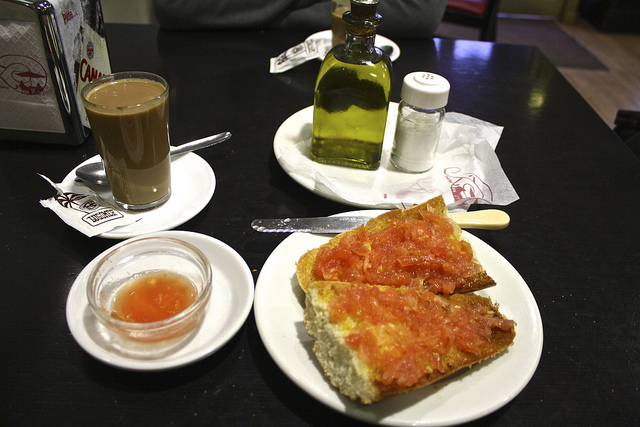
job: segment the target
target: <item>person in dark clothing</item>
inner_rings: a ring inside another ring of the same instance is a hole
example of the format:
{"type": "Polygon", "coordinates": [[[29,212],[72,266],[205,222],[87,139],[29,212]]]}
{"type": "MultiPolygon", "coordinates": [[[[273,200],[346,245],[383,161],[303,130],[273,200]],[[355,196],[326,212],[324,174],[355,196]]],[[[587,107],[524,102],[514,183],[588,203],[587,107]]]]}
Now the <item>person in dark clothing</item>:
{"type": "MultiPolygon", "coordinates": [[[[175,30],[214,30],[240,28],[287,29],[317,31],[330,28],[331,0],[153,0],[154,11],[161,28],[175,30]]],[[[378,11],[383,18],[377,32],[390,37],[432,38],[442,18],[446,5],[446,0],[379,0],[378,11]]]]}

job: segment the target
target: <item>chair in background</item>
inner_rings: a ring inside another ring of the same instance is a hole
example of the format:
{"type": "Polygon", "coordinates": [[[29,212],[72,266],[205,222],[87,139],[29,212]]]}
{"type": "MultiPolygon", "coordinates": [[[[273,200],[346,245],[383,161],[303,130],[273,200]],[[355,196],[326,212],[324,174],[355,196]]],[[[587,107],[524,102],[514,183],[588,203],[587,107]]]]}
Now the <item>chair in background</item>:
{"type": "Polygon", "coordinates": [[[480,29],[480,40],[485,41],[496,41],[496,32],[497,16],[500,0],[448,0],[444,16],[442,21],[451,23],[474,27],[480,29]]]}

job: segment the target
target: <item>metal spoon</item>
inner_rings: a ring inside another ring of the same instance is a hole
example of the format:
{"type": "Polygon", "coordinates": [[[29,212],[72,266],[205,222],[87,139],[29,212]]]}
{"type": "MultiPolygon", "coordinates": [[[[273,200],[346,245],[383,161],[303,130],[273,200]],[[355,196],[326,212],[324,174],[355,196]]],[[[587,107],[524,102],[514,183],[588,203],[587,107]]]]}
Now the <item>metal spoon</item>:
{"type": "MultiPolygon", "coordinates": [[[[193,151],[215,145],[228,139],[232,136],[230,132],[224,132],[219,134],[182,144],[182,145],[170,147],[170,153],[172,157],[179,154],[193,151]]],[[[82,180],[93,184],[102,185],[108,185],[108,180],[102,162],[100,161],[86,164],[77,168],[76,171],[76,176],[82,180]]]]}
{"type": "Polygon", "coordinates": [[[387,53],[388,56],[391,56],[393,52],[393,47],[388,45],[383,45],[385,46],[380,46],[379,48],[386,53],[387,53]]]}

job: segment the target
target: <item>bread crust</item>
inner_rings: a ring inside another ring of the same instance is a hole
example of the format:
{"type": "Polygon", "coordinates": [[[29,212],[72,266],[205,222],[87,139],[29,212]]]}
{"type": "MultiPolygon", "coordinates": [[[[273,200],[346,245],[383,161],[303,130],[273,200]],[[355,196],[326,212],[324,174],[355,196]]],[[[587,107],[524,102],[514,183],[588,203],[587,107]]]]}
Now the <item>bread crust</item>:
{"type": "MultiPolygon", "coordinates": [[[[368,366],[353,348],[349,347],[344,341],[348,331],[332,322],[328,307],[329,302],[336,293],[336,289],[346,284],[339,282],[325,282],[319,281],[312,284],[308,290],[306,297],[305,318],[305,325],[311,337],[315,339],[313,349],[328,379],[342,393],[353,400],[366,404],[376,402],[387,396],[409,392],[433,383],[459,370],[473,365],[502,352],[512,345],[515,337],[515,326],[509,330],[493,329],[488,346],[483,348],[476,354],[468,353],[453,346],[442,359],[446,368],[444,372],[437,371],[424,372],[414,385],[408,387],[400,385],[395,380],[389,384],[383,384],[381,373],[368,366]]],[[[448,297],[440,296],[450,304],[466,308],[480,304],[499,318],[506,319],[498,310],[498,306],[488,298],[475,295],[452,294],[448,297]]],[[[399,288],[377,287],[388,292],[396,292],[399,288]]],[[[372,288],[377,286],[361,284],[361,286],[372,288]]]]}
{"type": "MultiPolygon", "coordinates": [[[[464,239],[461,228],[454,221],[449,218],[447,207],[441,195],[426,202],[407,209],[395,209],[373,218],[364,225],[337,235],[325,244],[306,252],[296,263],[296,273],[299,285],[306,292],[311,283],[323,279],[314,273],[314,268],[317,256],[322,248],[332,248],[338,245],[342,239],[349,235],[356,234],[363,228],[370,232],[380,232],[397,220],[406,217],[417,219],[421,219],[420,211],[427,210],[435,214],[448,218],[454,226],[454,234],[457,239],[464,239]]],[[[455,293],[468,293],[494,286],[496,282],[483,270],[466,278],[465,282],[458,286],[455,293]]],[[[477,261],[474,253],[474,261],[477,261]]]]}

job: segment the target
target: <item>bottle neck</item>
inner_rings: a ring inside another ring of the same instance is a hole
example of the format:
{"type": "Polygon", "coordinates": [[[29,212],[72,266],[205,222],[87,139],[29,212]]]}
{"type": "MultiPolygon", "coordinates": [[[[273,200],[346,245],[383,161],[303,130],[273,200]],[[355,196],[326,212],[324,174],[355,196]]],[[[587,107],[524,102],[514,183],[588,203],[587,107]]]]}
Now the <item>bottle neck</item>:
{"type": "Polygon", "coordinates": [[[365,13],[361,10],[358,14],[356,10],[346,11],[343,17],[346,27],[347,36],[352,35],[358,37],[375,37],[377,27],[383,18],[376,12],[377,3],[371,3],[372,8],[365,13]]]}
{"type": "Polygon", "coordinates": [[[375,30],[373,32],[367,35],[355,35],[349,32],[346,33],[345,44],[345,48],[351,50],[356,50],[366,52],[373,52],[375,45],[375,30]]]}
{"type": "Polygon", "coordinates": [[[364,15],[354,14],[354,10],[345,12],[343,18],[346,25],[346,33],[345,44],[336,50],[335,57],[341,61],[355,64],[374,63],[379,62],[383,57],[382,53],[376,51],[375,44],[376,29],[381,20],[381,16],[375,12],[376,3],[372,3],[373,9],[368,10],[368,14],[364,15]]]}

